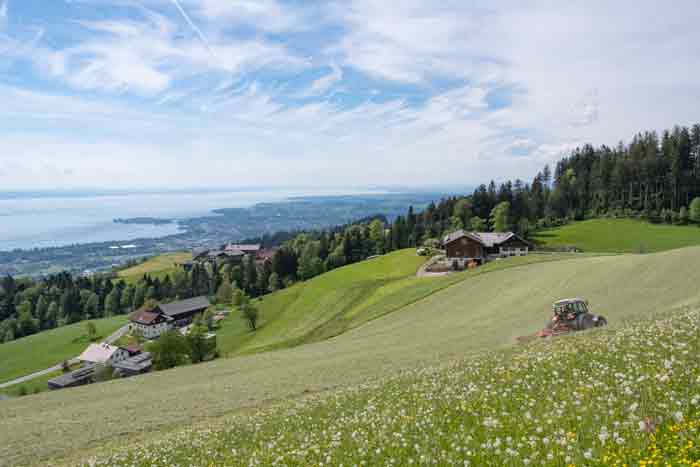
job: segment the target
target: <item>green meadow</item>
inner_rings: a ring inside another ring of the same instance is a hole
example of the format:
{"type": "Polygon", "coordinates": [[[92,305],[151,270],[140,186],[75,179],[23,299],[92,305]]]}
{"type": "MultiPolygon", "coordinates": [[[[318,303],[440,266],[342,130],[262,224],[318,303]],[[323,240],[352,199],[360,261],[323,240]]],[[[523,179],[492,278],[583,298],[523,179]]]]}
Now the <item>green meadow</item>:
{"type": "Polygon", "coordinates": [[[633,219],[593,219],[568,224],[561,227],[546,230],[533,234],[533,239],[537,244],[547,247],[569,247],[574,246],[585,252],[630,253],[642,253],[655,252],[691,246],[700,245],[700,228],[695,225],[680,226],[661,224],[655,224],[633,219]]]}

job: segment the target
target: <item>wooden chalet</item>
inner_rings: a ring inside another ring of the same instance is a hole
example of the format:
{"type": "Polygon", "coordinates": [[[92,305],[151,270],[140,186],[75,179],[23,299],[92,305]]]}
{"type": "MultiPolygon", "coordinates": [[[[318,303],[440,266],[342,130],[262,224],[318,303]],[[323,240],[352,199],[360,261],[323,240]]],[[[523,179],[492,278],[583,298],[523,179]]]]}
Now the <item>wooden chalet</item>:
{"type": "Polygon", "coordinates": [[[492,259],[511,256],[523,256],[529,253],[531,246],[529,242],[512,232],[469,232],[460,230],[447,235],[443,240],[443,245],[448,260],[464,263],[473,261],[477,263],[482,264],[492,259]]]}
{"type": "Polygon", "coordinates": [[[207,296],[201,296],[170,303],[161,304],[150,310],[142,308],[135,311],[129,316],[131,331],[148,339],[153,339],[158,337],[165,332],[169,330],[186,326],[192,322],[195,316],[204,312],[211,305],[207,296]]]}

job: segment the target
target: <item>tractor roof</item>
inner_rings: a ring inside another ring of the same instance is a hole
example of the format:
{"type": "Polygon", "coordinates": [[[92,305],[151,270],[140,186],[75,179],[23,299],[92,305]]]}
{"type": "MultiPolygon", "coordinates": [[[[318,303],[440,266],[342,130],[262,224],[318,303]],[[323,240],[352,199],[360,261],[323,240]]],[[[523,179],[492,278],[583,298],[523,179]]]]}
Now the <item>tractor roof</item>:
{"type": "Polygon", "coordinates": [[[558,301],[554,303],[555,307],[557,305],[562,305],[570,303],[584,302],[585,304],[586,300],[582,298],[566,298],[568,299],[563,299],[558,301]]]}

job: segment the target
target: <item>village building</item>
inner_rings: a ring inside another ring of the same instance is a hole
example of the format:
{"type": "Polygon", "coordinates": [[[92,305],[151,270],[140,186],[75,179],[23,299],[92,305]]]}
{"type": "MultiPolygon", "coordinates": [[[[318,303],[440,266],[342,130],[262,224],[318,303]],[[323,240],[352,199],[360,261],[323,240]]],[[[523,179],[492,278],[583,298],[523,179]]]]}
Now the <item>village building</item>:
{"type": "Polygon", "coordinates": [[[81,362],[91,364],[98,364],[107,366],[111,366],[115,363],[130,357],[129,350],[105,343],[93,343],[88,346],[78,358],[81,362]]]}
{"type": "Polygon", "coordinates": [[[59,376],[51,379],[48,382],[48,388],[51,390],[55,390],[84,385],[93,382],[96,364],[88,364],[79,369],[59,376]]]}
{"type": "Polygon", "coordinates": [[[189,325],[193,320],[195,316],[204,312],[210,305],[209,299],[205,296],[201,296],[175,302],[158,305],[152,309],[141,308],[135,311],[129,316],[131,331],[148,339],[155,339],[165,332],[172,329],[179,328],[189,325]]]}
{"type": "Polygon", "coordinates": [[[512,256],[525,256],[530,252],[531,244],[513,232],[468,232],[461,229],[446,236],[443,240],[443,245],[448,261],[457,261],[462,266],[472,261],[481,264],[493,259],[512,256]]]}

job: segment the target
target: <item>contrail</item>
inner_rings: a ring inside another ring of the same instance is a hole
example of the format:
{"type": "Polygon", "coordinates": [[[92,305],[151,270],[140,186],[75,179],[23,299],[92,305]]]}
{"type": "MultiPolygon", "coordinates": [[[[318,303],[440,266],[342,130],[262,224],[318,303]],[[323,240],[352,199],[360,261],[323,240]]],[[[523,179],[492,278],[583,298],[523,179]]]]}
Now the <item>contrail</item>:
{"type": "Polygon", "coordinates": [[[216,57],[208,41],[203,33],[191,19],[179,2],[179,0],[170,0],[176,7],[179,11],[185,20],[199,37],[202,42],[210,53],[215,57],[216,57]]]}

